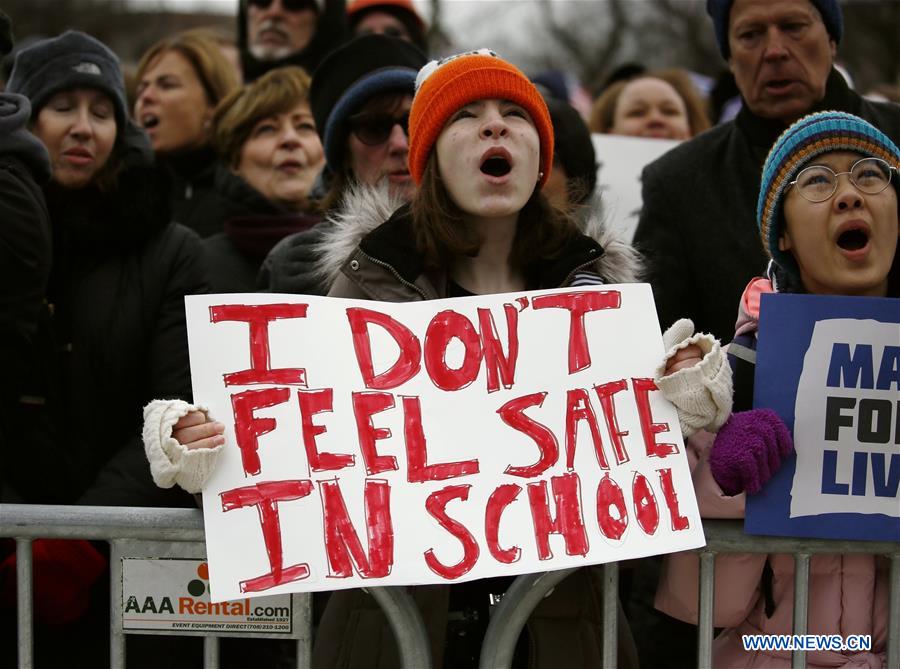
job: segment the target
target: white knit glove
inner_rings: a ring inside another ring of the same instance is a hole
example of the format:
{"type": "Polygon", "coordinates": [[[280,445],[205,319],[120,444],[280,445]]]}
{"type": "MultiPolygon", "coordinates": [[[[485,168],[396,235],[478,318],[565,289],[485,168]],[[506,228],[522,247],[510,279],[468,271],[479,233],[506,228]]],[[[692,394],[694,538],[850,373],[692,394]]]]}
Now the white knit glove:
{"type": "Polygon", "coordinates": [[[171,488],[175,483],[189,493],[199,493],[213,470],[223,446],[212,448],[188,449],[172,437],[173,427],[178,420],[192,411],[201,411],[209,418],[207,409],[195,406],[181,400],[153,400],[144,409],[143,442],[154,482],[161,488],[171,488]]]}
{"type": "Polygon", "coordinates": [[[663,335],[663,341],[666,351],[664,361],[656,370],[656,383],[663,395],[676,406],[683,435],[687,437],[702,429],[714,432],[718,430],[731,414],[733,390],[731,369],[727,361],[727,357],[718,340],[708,334],[694,333],[694,323],[688,319],[679,319],[663,335]],[[692,367],[683,369],[663,377],[667,361],[678,351],[692,344],[696,345],[702,350],[703,356],[700,362],[692,367]]]}

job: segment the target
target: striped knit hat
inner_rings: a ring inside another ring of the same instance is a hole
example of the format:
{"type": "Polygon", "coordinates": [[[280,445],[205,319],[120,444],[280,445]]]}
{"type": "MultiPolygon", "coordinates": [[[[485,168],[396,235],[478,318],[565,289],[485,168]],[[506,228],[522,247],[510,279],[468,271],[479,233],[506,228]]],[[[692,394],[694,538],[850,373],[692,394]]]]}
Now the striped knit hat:
{"type": "Polygon", "coordinates": [[[421,69],[416,80],[416,91],[409,117],[409,170],[416,184],[420,183],[431,151],[446,122],[457,110],[474,101],[493,98],[509,100],[523,107],[529,114],[538,132],[540,142],[541,188],[549,177],[553,162],[554,136],[552,123],[546,103],[537,89],[521,71],[490,50],[481,49],[430,62],[421,69]]]}
{"type": "MultiPolygon", "coordinates": [[[[867,121],[848,113],[833,111],[813,113],[800,119],[788,128],[774,144],[764,164],[757,208],[757,220],[763,245],[771,258],[788,272],[799,275],[799,271],[792,254],[779,251],[778,242],[784,229],[783,201],[788,185],[813,158],[824,153],[843,150],[855,152],[867,157],[881,158],[894,167],[900,165],[900,150],[887,136],[867,121]]],[[[895,179],[894,188],[898,187],[895,179]]]]}

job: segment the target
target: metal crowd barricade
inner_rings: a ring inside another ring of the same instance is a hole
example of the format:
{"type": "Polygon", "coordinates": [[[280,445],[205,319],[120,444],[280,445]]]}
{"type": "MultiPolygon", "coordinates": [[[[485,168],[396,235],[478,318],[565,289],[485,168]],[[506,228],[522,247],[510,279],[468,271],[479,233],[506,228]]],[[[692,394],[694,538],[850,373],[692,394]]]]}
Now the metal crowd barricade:
{"type": "MultiPolygon", "coordinates": [[[[204,538],[202,512],[198,509],[164,509],[121,507],[56,506],[0,504],[0,537],[10,537],[16,540],[17,570],[18,655],[20,669],[30,669],[33,665],[32,541],[37,538],[98,540],[109,542],[111,549],[111,589],[110,666],[116,669],[125,666],[125,633],[121,627],[122,587],[122,560],[115,559],[129,543],[138,540],[203,544],[204,538]]],[[[424,625],[415,603],[404,588],[370,588],[370,592],[385,613],[395,637],[403,665],[409,667],[430,667],[431,657],[424,625]]],[[[311,645],[312,641],[310,595],[293,595],[294,618],[304,631],[297,641],[297,666],[303,668],[311,666],[311,645]]],[[[210,635],[204,638],[204,666],[208,669],[219,667],[218,636],[210,635]]]]}
{"type": "MultiPolygon", "coordinates": [[[[0,505],[0,536],[16,539],[19,666],[25,668],[33,666],[32,622],[32,539],[41,538],[104,540],[110,543],[114,557],[121,546],[135,540],[203,543],[203,517],[199,510],[18,505],[0,505]]],[[[848,553],[882,554],[890,557],[890,576],[887,668],[900,669],[900,544],[889,542],[842,541],[744,535],[740,521],[704,520],[707,547],[698,550],[700,566],[698,645],[698,667],[712,667],[713,616],[715,555],[729,553],[778,553],[795,555],[794,634],[803,636],[807,631],[809,562],[812,555],[848,553]]],[[[511,666],[515,645],[529,615],[548,592],[575,570],[571,569],[518,576],[491,616],[480,659],[480,669],[504,669],[511,666]]],[[[432,666],[425,626],[413,601],[404,588],[369,588],[370,592],[385,612],[397,642],[403,666],[418,669],[432,666]]],[[[617,651],[617,601],[618,563],[604,564],[603,618],[604,622],[603,667],[615,667],[617,651]]],[[[122,606],[121,560],[111,560],[112,570],[110,644],[112,667],[125,667],[125,634],[114,618],[122,606]]],[[[309,667],[311,659],[311,621],[309,596],[295,596],[295,616],[306,629],[297,642],[297,666],[309,667]]],[[[211,635],[205,638],[204,665],[210,669],[218,667],[218,637],[211,635]]],[[[805,652],[795,652],[791,663],[794,668],[805,667],[805,652]]]]}

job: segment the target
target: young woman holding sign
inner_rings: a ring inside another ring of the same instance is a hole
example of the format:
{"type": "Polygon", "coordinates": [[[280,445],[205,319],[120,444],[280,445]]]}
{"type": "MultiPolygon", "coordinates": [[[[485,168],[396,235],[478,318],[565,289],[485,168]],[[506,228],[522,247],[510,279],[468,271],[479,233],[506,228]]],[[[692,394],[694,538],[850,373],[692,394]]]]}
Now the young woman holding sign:
{"type": "MultiPolygon", "coordinates": [[[[771,260],[766,277],[751,281],[741,300],[735,341],[743,350],[755,349],[761,294],[769,292],[888,297],[900,297],[900,270],[897,255],[899,225],[897,179],[900,151],[888,137],[861,118],[838,112],[820,112],[797,121],[775,143],[764,166],[757,213],[762,240],[771,260]]],[[[715,437],[693,447],[691,455],[698,468],[694,474],[701,514],[708,517],[743,517],[745,493],[757,493],[792,450],[791,434],[779,417],[769,409],[750,409],[753,393],[753,367],[732,343],[731,362],[734,368],[734,412],[715,437]]],[[[810,562],[809,634],[871,635],[871,649],[807,651],[807,667],[881,667],[886,662],[889,560],[878,555],[815,555],[810,562]]],[[[744,667],[790,667],[790,651],[743,651],[741,636],[748,634],[792,634],[794,571],[793,555],[722,555],[716,562],[714,626],[728,628],[713,643],[713,666],[744,667]]],[[[668,614],[692,622],[697,622],[697,556],[681,554],[668,559],[657,597],[657,606],[668,614]]]]}
{"type": "MultiPolygon", "coordinates": [[[[572,218],[551,206],[541,191],[549,176],[553,159],[553,129],[545,102],[531,82],[516,68],[490,51],[480,50],[429,63],[419,72],[409,120],[409,170],[419,189],[412,202],[386,214],[384,204],[373,199],[367,209],[335,229],[335,241],[326,261],[336,273],[330,296],[397,302],[634,281],[638,267],[632,248],[604,236],[599,241],[579,233],[572,218]]],[[[598,605],[602,598],[594,572],[586,568],[567,579],[539,606],[529,621],[531,665],[557,667],[562,656],[568,666],[598,666],[602,657],[602,619],[598,605]]],[[[488,580],[448,587],[432,586],[415,589],[432,642],[435,666],[475,666],[481,631],[487,624],[487,593],[504,589],[488,580]],[[448,609],[467,609],[467,602],[476,601],[481,621],[461,635],[444,641],[448,609]]],[[[314,661],[325,666],[339,666],[351,648],[365,648],[366,660],[358,666],[395,666],[399,661],[384,617],[362,591],[333,592],[322,621],[314,661]]],[[[149,416],[172,407],[148,407],[149,438],[169,445],[163,466],[181,457],[203,458],[195,447],[220,444],[222,428],[199,413],[190,413],[173,425],[149,416]],[[166,436],[172,427],[177,444],[166,436]]],[[[619,613],[619,667],[636,666],[637,658],[626,620],[619,613]]],[[[704,353],[690,341],[689,354],[700,356],[704,353]]]]}

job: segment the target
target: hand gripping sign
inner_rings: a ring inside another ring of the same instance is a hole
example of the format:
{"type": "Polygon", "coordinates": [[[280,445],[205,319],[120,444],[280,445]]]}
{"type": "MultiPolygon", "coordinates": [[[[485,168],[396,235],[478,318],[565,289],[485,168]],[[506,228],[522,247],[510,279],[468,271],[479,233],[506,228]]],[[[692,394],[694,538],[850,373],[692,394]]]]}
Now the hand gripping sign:
{"type": "Polygon", "coordinates": [[[580,566],[699,547],[705,544],[675,411],[656,389],[652,374],[664,351],[648,285],[619,285],[397,304],[269,294],[191,296],[186,298],[194,397],[227,427],[225,449],[203,495],[212,600],[219,601],[260,594],[339,589],[364,586],[441,583],[580,566]]]}

